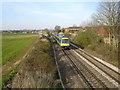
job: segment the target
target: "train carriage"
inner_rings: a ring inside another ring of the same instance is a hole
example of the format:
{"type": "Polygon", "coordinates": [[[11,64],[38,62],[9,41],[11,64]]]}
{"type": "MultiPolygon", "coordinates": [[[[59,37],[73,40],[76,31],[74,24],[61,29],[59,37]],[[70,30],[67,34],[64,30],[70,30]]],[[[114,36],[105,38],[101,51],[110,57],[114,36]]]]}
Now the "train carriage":
{"type": "Polygon", "coordinates": [[[57,34],[53,34],[54,39],[55,39],[60,46],[65,49],[68,49],[70,45],[70,41],[68,37],[62,36],[57,34]]]}

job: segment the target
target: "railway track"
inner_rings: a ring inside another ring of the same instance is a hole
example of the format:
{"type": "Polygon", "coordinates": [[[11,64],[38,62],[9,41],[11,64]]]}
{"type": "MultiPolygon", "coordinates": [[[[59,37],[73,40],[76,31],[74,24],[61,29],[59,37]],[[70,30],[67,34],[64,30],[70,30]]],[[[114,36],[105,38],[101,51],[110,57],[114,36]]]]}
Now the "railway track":
{"type": "Polygon", "coordinates": [[[67,75],[68,74],[64,75],[67,77],[64,78],[62,77],[61,72],[63,71],[65,71],[61,69],[59,65],[60,65],[60,60],[57,60],[56,50],[57,52],[58,50],[57,49],[59,48],[55,46],[58,46],[52,43],[54,52],[55,60],[57,66],[58,72],[60,78],[61,84],[63,89],[67,88],[71,88],[69,87],[74,88],[93,88],[89,82],[90,81],[86,81],[88,80],[84,77],[84,74],[83,76],[78,69],[77,71],[77,67],[74,65],[73,67],[73,65],[70,61],[68,57],[64,52],[63,50],[62,53],[62,54],[66,55],[61,57],[63,57],[62,60],[64,58],[65,59],[64,63],[68,63],[67,64],[70,68],[71,69],[66,68],[66,66],[64,66],[64,69],[69,70],[69,71],[63,73],[67,73],[69,74],[67,75]],[[67,80],[69,79],[72,78],[72,82],[69,82],[72,84],[69,85],[65,85],[67,84],[66,81],[67,80]],[[80,74],[81,74],[81,75],[79,75],[78,76],[78,72],[80,74]],[[82,79],[83,77],[85,79],[82,79]],[[82,76],[82,78],[80,77],[82,76]],[[71,85],[73,86],[70,86],[71,85]]]}
{"type": "MultiPolygon", "coordinates": [[[[69,83],[74,83],[74,85],[70,86],[70,87],[74,88],[72,87],[77,88],[92,88],[92,86],[90,86],[89,82],[87,80],[84,76],[78,69],[74,64],[75,63],[72,63],[70,59],[67,55],[64,50],[62,50],[62,54],[64,54],[65,64],[66,62],[69,67],[69,69],[65,67],[67,66],[65,66],[64,69],[68,69],[67,70],[68,74],[66,76],[66,80],[68,80],[70,76],[73,80],[71,80],[73,81],[69,83]],[[81,79],[83,78],[85,78],[86,79],[81,79]],[[81,78],[81,77],[82,77],[82,78],[81,78]]],[[[68,85],[68,87],[69,87],[69,86],[68,85]]]]}
{"type": "Polygon", "coordinates": [[[63,49],[63,51],[70,61],[72,65],[75,69],[76,71],[79,75],[84,81],[88,87],[89,88],[107,88],[107,86],[98,78],[85,66],[82,62],[79,62],[78,64],[77,59],[77,58],[68,51],[64,51],[63,49]]]}
{"type": "Polygon", "coordinates": [[[82,58],[87,62],[89,62],[91,66],[95,66],[93,67],[97,69],[96,70],[102,74],[102,75],[108,79],[108,81],[109,81],[113,84],[118,88],[120,84],[120,80],[119,79],[120,75],[119,68],[117,72],[115,68],[115,71],[114,68],[111,68],[108,63],[108,67],[106,63],[105,64],[101,61],[96,59],[96,57],[92,56],[86,52],[80,49],[75,49],[77,48],[79,48],[77,46],[73,45],[71,46],[75,47],[76,48],[71,50],[75,51],[73,52],[75,53],[82,58]]]}
{"type": "Polygon", "coordinates": [[[77,45],[71,44],[72,46],[79,49],[79,51],[80,51],[88,56],[93,59],[97,61],[111,70],[116,73],[120,75],[120,69],[116,67],[115,66],[108,63],[99,59],[99,58],[93,56],[84,51],[76,46],[77,45]]]}
{"type": "Polygon", "coordinates": [[[49,38],[49,39],[51,43],[51,45],[53,49],[54,59],[57,67],[58,73],[60,80],[62,88],[65,89],[65,85],[64,85],[62,77],[60,72],[59,65],[58,65],[56,53],[54,44],[52,40],[53,37],[49,38]]]}
{"type": "Polygon", "coordinates": [[[64,51],[58,49],[59,46],[57,45],[56,44],[54,49],[56,52],[60,51],[59,57],[62,53],[63,56],[59,59],[57,61],[58,56],[56,59],[56,64],[58,68],[59,75],[61,82],[61,84],[64,89],[67,88],[90,88],[90,86],[88,87],[83,80],[78,74],[78,71],[76,71],[75,66],[74,68],[70,61],[68,57],[66,57],[68,56],[64,54],[64,51]],[[62,62],[64,63],[61,63],[62,62]],[[64,73],[66,74],[63,74],[64,73]]]}
{"type": "MultiPolygon", "coordinates": [[[[66,57],[66,60],[61,62],[68,63],[64,65],[66,66],[69,62],[69,64],[72,70],[70,71],[74,72],[75,76],[80,79],[81,77],[82,81],[80,80],[78,80],[76,78],[76,82],[75,81],[74,79],[74,83],[81,81],[79,82],[84,82],[86,84],[85,87],[94,89],[97,88],[119,88],[120,82],[118,76],[120,76],[120,72],[116,70],[116,67],[112,66],[111,65],[107,66],[109,64],[105,64],[107,63],[101,61],[97,58],[89,54],[76,46],[77,45],[72,44],[73,49],[72,47],[70,50],[60,50],[64,53],[63,56],[65,59],[66,57]],[[92,69],[95,69],[91,71],[89,67],[92,67],[92,69]],[[98,73],[102,76],[96,75],[96,71],[97,71],[97,75],[98,73]],[[85,63],[81,62],[83,61],[87,63],[85,63]],[[80,77],[77,77],[78,76],[80,77]],[[104,79],[101,79],[102,78],[104,79]],[[105,79],[107,80],[104,80],[105,79]]],[[[61,74],[61,72],[63,69],[67,69],[70,70],[67,68],[62,68],[62,70],[60,70],[59,63],[59,59],[57,62],[57,56],[56,51],[54,45],[53,46],[56,64],[58,69],[58,73],[60,78],[61,84],[64,89],[66,88],[66,86],[64,82],[63,77],[61,74]]],[[[70,76],[65,76],[68,77],[70,76]]],[[[83,87],[84,89],[84,84],[83,87]]],[[[58,48],[57,46],[56,48],[58,48]]]]}

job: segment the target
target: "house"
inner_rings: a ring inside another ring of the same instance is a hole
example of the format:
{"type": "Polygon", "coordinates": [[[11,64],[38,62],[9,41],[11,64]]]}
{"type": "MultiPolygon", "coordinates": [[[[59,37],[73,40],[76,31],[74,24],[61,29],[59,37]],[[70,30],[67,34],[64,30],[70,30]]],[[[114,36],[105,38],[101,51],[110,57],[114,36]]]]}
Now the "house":
{"type": "Polygon", "coordinates": [[[98,31],[98,35],[104,37],[108,37],[108,34],[105,28],[101,27],[100,27],[98,31]]]}
{"type": "Polygon", "coordinates": [[[73,31],[77,31],[81,29],[83,27],[67,27],[69,28],[64,28],[65,32],[73,31]]]}
{"type": "Polygon", "coordinates": [[[65,34],[62,32],[58,32],[60,33],[58,34],[63,36],[65,34]]]}
{"type": "Polygon", "coordinates": [[[115,36],[107,32],[107,29],[110,27],[100,27],[97,33],[98,33],[98,35],[103,37],[104,43],[115,46],[116,47],[118,47],[118,40],[119,39],[115,38],[115,36]]]}
{"type": "Polygon", "coordinates": [[[97,36],[102,36],[104,41],[104,43],[109,44],[110,44],[110,40],[108,36],[109,36],[105,28],[104,27],[100,27],[98,30],[97,34],[99,35],[97,36]]]}

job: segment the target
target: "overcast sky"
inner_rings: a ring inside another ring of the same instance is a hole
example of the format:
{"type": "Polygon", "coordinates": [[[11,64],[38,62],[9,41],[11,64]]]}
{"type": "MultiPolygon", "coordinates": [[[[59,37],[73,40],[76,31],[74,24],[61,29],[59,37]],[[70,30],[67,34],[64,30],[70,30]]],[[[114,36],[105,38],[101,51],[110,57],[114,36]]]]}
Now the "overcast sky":
{"type": "Polygon", "coordinates": [[[99,3],[97,2],[3,2],[2,5],[2,25],[0,25],[1,30],[4,29],[8,29],[6,30],[13,29],[40,29],[47,28],[54,29],[55,25],[60,25],[62,27],[67,27],[75,25],[79,25],[84,21],[85,21],[89,20],[91,15],[94,13],[95,13],[99,3]]]}

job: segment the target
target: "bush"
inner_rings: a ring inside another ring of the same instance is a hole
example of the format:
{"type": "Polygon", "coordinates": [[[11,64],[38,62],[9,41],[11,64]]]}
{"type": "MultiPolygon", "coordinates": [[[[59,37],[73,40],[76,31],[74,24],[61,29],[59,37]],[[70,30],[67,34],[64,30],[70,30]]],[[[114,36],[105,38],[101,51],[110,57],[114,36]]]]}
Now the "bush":
{"type": "Polygon", "coordinates": [[[117,56],[118,57],[117,55],[118,51],[113,49],[112,46],[109,45],[104,43],[103,38],[97,35],[96,31],[88,30],[85,32],[80,32],[78,36],[74,39],[74,43],[76,43],[83,46],[88,48],[94,51],[96,51],[96,53],[101,54],[105,59],[106,60],[109,62],[111,62],[116,65],[117,65],[118,60],[117,56]]]}
{"type": "Polygon", "coordinates": [[[65,34],[63,35],[70,38],[72,36],[69,34],[65,34]]]}
{"type": "Polygon", "coordinates": [[[88,31],[84,32],[80,32],[78,36],[74,41],[74,42],[77,41],[76,43],[82,45],[83,46],[87,46],[93,43],[96,43],[97,42],[96,38],[97,40],[97,36],[95,32],[91,31],[88,31]]]}

